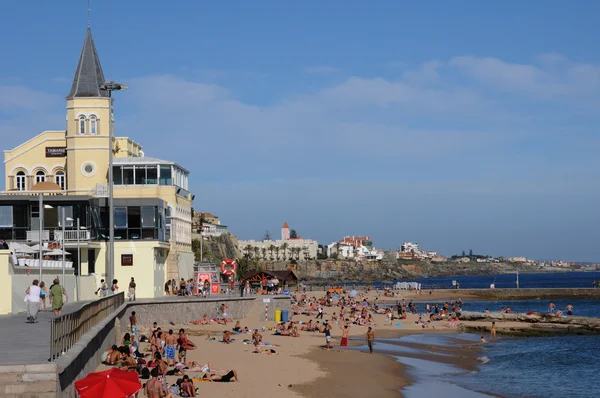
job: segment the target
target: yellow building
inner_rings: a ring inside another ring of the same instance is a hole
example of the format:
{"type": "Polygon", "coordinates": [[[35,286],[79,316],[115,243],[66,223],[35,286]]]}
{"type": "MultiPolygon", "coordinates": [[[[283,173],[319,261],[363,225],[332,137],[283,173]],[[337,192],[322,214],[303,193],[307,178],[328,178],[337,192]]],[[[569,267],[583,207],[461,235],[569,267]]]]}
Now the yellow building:
{"type": "Polygon", "coordinates": [[[39,195],[43,194],[44,212],[42,242],[62,242],[63,221],[66,230],[64,238],[66,250],[72,253],[76,265],[75,241],[79,238],[81,250],[81,275],[106,275],[108,260],[108,180],[109,150],[113,149],[114,163],[115,277],[125,289],[131,276],[136,278],[138,297],[152,297],[162,295],[165,280],[175,278],[188,278],[192,276],[194,256],[191,247],[192,195],[188,190],[188,170],[175,163],[145,156],[141,145],[127,137],[117,137],[109,145],[109,132],[114,123],[113,100],[101,87],[105,79],[89,27],[84,43],[70,91],[67,96],[67,129],[45,131],[20,145],[4,152],[6,190],[0,196],[0,237],[11,243],[36,243],[40,240],[39,225],[40,220],[39,195]],[[76,219],[80,224],[80,231],[76,226],[76,219]]]}

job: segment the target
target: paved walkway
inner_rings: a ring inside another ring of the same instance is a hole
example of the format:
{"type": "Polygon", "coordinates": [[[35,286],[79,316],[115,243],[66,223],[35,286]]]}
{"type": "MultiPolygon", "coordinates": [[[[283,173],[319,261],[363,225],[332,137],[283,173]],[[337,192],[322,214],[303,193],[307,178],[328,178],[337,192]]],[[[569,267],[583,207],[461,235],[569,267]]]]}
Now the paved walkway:
{"type": "MultiPolygon", "coordinates": [[[[27,323],[27,316],[26,312],[15,315],[6,315],[0,316],[0,331],[2,331],[2,338],[0,338],[0,365],[8,365],[39,364],[48,362],[50,354],[50,349],[51,327],[50,322],[55,316],[48,304],[48,312],[38,312],[38,323],[34,324],[27,323]]],[[[63,308],[63,314],[68,314],[79,310],[82,306],[91,301],[83,301],[79,302],[67,303],[63,308]]],[[[209,299],[223,299],[225,298],[234,299],[239,297],[239,293],[230,295],[211,295],[209,299]]],[[[165,301],[182,299],[185,297],[175,296],[165,296],[160,299],[165,301]]],[[[264,307],[258,306],[253,311],[253,316],[260,317],[260,308],[263,308],[264,315],[264,307]]],[[[140,304],[154,299],[139,299],[140,304]]],[[[254,295],[248,297],[257,297],[254,295]]]]}
{"type": "MultiPolygon", "coordinates": [[[[2,338],[0,338],[0,365],[8,365],[39,364],[48,362],[50,353],[51,326],[50,322],[55,316],[49,307],[48,312],[38,312],[38,323],[33,324],[27,323],[27,314],[23,313],[15,315],[6,315],[0,316],[0,329],[2,332],[2,338]]],[[[80,301],[82,302],[67,303],[63,308],[63,314],[71,313],[76,311],[90,301],[80,301]]]]}

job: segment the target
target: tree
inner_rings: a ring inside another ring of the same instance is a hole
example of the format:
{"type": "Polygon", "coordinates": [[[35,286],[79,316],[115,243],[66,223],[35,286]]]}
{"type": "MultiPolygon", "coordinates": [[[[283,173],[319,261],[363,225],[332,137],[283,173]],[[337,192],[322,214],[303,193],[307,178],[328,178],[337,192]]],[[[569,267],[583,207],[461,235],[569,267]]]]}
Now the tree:
{"type": "Polygon", "coordinates": [[[267,258],[266,257],[267,249],[264,247],[261,249],[262,253],[263,260],[267,258]]]}
{"type": "Polygon", "coordinates": [[[277,246],[275,247],[276,259],[278,262],[279,260],[279,256],[280,248],[281,247],[277,246]]]}
{"type": "Polygon", "coordinates": [[[296,231],[295,229],[291,229],[290,232],[290,239],[297,239],[298,236],[296,231]]]}
{"type": "Polygon", "coordinates": [[[269,241],[271,240],[271,236],[269,231],[267,230],[266,230],[263,237],[263,241],[269,241]]]}
{"type": "Polygon", "coordinates": [[[287,242],[284,242],[282,246],[283,254],[283,260],[287,260],[286,252],[289,246],[287,242]]]}
{"type": "Polygon", "coordinates": [[[253,246],[253,248],[255,255],[255,259],[257,259],[258,260],[260,256],[260,250],[259,248],[255,246],[254,248],[253,246]]]}
{"type": "Polygon", "coordinates": [[[473,258],[473,252],[471,249],[469,252],[469,258],[473,258]]]}
{"type": "Polygon", "coordinates": [[[466,257],[466,254],[464,250],[462,252],[462,257],[466,257]]]}
{"type": "Polygon", "coordinates": [[[270,245],[269,247],[270,257],[271,260],[274,260],[273,254],[275,247],[274,245],[270,245]]]}
{"type": "Polygon", "coordinates": [[[308,260],[309,258],[309,248],[306,246],[305,245],[302,249],[304,258],[304,260],[308,260]]]}

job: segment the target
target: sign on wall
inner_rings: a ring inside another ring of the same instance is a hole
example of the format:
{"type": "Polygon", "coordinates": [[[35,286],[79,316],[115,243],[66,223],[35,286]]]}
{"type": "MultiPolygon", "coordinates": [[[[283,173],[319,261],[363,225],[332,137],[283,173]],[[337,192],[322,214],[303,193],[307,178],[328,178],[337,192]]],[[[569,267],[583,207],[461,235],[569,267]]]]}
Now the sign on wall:
{"type": "Polygon", "coordinates": [[[66,147],[46,147],[46,156],[47,158],[58,157],[66,157],[66,147]]]}
{"type": "Polygon", "coordinates": [[[133,254],[121,254],[121,265],[124,266],[133,266],[133,254]]]}

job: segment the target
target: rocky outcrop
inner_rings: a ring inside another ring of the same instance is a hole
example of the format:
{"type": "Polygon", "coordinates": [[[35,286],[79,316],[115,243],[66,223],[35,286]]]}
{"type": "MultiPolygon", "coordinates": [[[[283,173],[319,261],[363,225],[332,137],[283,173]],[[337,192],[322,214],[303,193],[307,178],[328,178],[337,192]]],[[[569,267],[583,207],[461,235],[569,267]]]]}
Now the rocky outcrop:
{"type": "Polygon", "coordinates": [[[494,321],[498,323],[505,322],[521,322],[533,324],[545,324],[544,328],[547,329],[554,325],[559,331],[565,329],[565,327],[588,330],[595,333],[600,333],[600,318],[596,318],[575,316],[558,317],[542,313],[536,313],[529,315],[521,313],[501,313],[497,312],[487,313],[473,312],[465,311],[460,314],[460,321],[485,321],[490,322],[494,321]]]}

